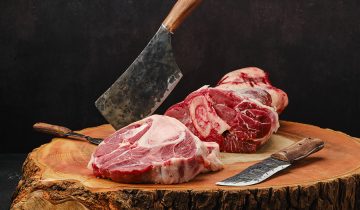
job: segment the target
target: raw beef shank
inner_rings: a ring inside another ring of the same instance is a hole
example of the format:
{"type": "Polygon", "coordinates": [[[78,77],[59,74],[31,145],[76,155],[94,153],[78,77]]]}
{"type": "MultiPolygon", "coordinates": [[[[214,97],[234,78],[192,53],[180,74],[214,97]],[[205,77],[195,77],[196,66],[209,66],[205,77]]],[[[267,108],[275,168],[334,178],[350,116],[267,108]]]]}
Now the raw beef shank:
{"type": "Polygon", "coordinates": [[[203,142],[197,137],[189,131],[189,129],[176,119],[166,116],[154,115],[133,123],[117,131],[103,141],[92,155],[89,165],[93,170],[94,174],[99,177],[108,178],[115,181],[126,183],[153,183],[170,184],[186,182],[192,179],[197,175],[204,172],[221,170],[223,166],[219,159],[219,145],[213,142],[203,142]]]}
{"type": "Polygon", "coordinates": [[[230,72],[223,77],[218,83],[216,88],[225,89],[236,91],[240,91],[240,96],[242,91],[245,89],[254,89],[254,88],[263,90],[270,94],[271,98],[271,106],[275,108],[278,113],[282,112],[288,104],[288,99],[287,94],[283,91],[271,85],[269,78],[267,73],[260,69],[255,67],[249,67],[230,72]]]}
{"type": "Polygon", "coordinates": [[[203,141],[209,142],[214,141],[220,145],[220,150],[225,152],[246,153],[251,153],[256,151],[267,142],[273,132],[279,128],[278,115],[286,106],[288,102],[287,96],[285,92],[272,86],[271,85],[265,72],[257,68],[245,68],[226,74],[220,81],[217,86],[213,88],[205,86],[193,92],[186,97],[185,100],[170,107],[164,114],[176,118],[184,124],[197,136],[203,141]]]}

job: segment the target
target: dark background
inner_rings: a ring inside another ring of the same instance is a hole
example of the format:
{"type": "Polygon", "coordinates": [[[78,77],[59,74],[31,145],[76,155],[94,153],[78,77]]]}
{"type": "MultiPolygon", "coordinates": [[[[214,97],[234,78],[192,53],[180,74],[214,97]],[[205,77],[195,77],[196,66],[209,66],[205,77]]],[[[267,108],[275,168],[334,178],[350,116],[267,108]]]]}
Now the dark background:
{"type": "MultiPolygon", "coordinates": [[[[168,106],[183,99],[188,93],[206,84],[214,85],[226,72],[243,67],[256,66],[267,71],[273,84],[288,93],[290,102],[280,119],[307,123],[344,132],[359,137],[360,95],[360,1],[320,0],[304,0],[294,1],[272,0],[204,0],[202,4],[184,23],[176,32],[173,38],[174,50],[178,64],[183,71],[184,77],[171,95],[157,112],[162,113],[168,106]]],[[[0,75],[1,144],[0,153],[26,153],[50,140],[50,136],[32,131],[32,124],[39,121],[63,125],[76,130],[106,123],[94,106],[94,102],[132,62],[155,33],[175,1],[163,0],[60,0],[53,1],[38,0],[1,0],[0,5],[0,75]]]]}

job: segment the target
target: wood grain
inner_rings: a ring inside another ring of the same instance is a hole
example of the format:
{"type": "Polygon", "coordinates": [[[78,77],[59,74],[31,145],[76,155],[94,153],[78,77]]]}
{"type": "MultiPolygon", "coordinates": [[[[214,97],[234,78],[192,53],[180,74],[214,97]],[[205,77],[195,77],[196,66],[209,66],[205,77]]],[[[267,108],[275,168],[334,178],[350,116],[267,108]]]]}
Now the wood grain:
{"type": "Polygon", "coordinates": [[[171,32],[174,32],[180,25],[185,19],[185,18],[189,16],[192,11],[200,4],[202,0],[178,0],[162,24],[171,32]]]}
{"type": "MultiPolygon", "coordinates": [[[[358,156],[360,149],[360,142],[354,138],[343,133],[310,125],[291,122],[281,122],[281,128],[262,149],[255,154],[237,154],[221,153],[225,166],[224,170],[219,172],[199,175],[192,182],[177,185],[125,184],[117,183],[107,180],[94,177],[87,166],[91,154],[97,146],[84,142],[58,138],[53,139],[50,143],[41,146],[28,155],[23,167],[23,177],[17,188],[12,205],[12,209],[36,209],[40,206],[44,209],[194,209],[315,209],[360,209],[360,160],[358,156]],[[305,137],[309,137],[322,139],[326,145],[324,149],[298,162],[293,166],[260,184],[244,187],[236,187],[216,186],[216,182],[233,175],[273,153],[290,145],[305,137]]],[[[85,129],[79,132],[87,135],[104,138],[114,131],[108,124],[93,128],[85,129]]]]}

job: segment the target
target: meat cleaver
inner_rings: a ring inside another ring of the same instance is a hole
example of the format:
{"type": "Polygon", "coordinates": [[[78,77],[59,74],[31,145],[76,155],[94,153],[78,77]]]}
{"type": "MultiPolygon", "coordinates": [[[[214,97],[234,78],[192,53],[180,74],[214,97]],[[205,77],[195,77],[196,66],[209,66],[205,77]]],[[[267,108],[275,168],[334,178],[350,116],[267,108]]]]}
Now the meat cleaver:
{"type": "Polygon", "coordinates": [[[108,122],[116,129],[118,129],[152,114],[162,103],[174,88],[182,77],[182,74],[175,60],[172,49],[171,42],[171,35],[191,12],[202,0],[178,0],[162,24],[157,32],[139,55],[122,75],[113,83],[111,87],[96,100],[95,105],[108,122]]]}
{"type": "Polygon", "coordinates": [[[320,150],[324,147],[324,142],[319,139],[306,138],[294,144],[293,144],[288,147],[273,154],[268,158],[260,162],[249,167],[243,171],[233,176],[222,181],[216,183],[217,185],[228,186],[244,186],[256,184],[268,178],[274,174],[290,166],[296,161],[300,160],[320,150]]]}

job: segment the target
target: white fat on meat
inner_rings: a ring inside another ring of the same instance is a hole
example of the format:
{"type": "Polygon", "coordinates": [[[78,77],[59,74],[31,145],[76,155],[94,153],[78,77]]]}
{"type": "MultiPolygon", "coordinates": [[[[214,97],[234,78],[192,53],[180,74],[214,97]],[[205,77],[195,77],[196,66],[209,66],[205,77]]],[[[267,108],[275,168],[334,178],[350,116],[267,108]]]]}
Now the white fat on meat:
{"type": "Polygon", "coordinates": [[[266,73],[260,69],[251,67],[233,71],[224,76],[215,87],[204,86],[188,95],[184,100],[170,107],[164,114],[178,119],[203,141],[207,142],[214,141],[220,145],[220,151],[240,153],[238,152],[249,153],[256,152],[259,148],[267,142],[270,137],[279,127],[279,121],[278,114],[288,105],[288,99],[286,93],[279,89],[272,86],[266,73]]]}
{"type": "Polygon", "coordinates": [[[94,174],[99,177],[108,178],[118,182],[127,183],[150,183],[171,184],[187,182],[194,178],[200,173],[222,170],[223,166],[219,158],[219,147],[216,143],[204,142],[190,132],[188,128],[176,119],[171,117],[159,115],[153,115],[142,120],[133,123],[117,131],[108,137],[100,144],[92,155],[89,165],[93,170],[94,174]]]}
{"type": "Polygon", "coordinates": [[[283,91],[271,85],[267,74],[262,70],[258,68],[254,67],[245,68],[233,71],[223,76],[223,77],[219,82],[216,88],[231,90],[238,92],[244,89],[251,88],[259,88],[264,90],[268,92],[271,96],[272,102],[271,106],[275,108],[278,113],[282,112],[288,104],[288,99],[287,94],[283,91]]]}
{"type": "Polygon", "coordinates": [[[189,105],[189,110],[192,122],[193,122],[195,127],[199,133],[203,136],[209,136],[212,129],[214,129],[218,134],[222,134],[222,133],[230,128],[230,126],[216,114],[216,112],[213,107],[209,103],[207,98],[206,95],[200,95],[198,96],[193,98],[190,104],[189,105]]]}

